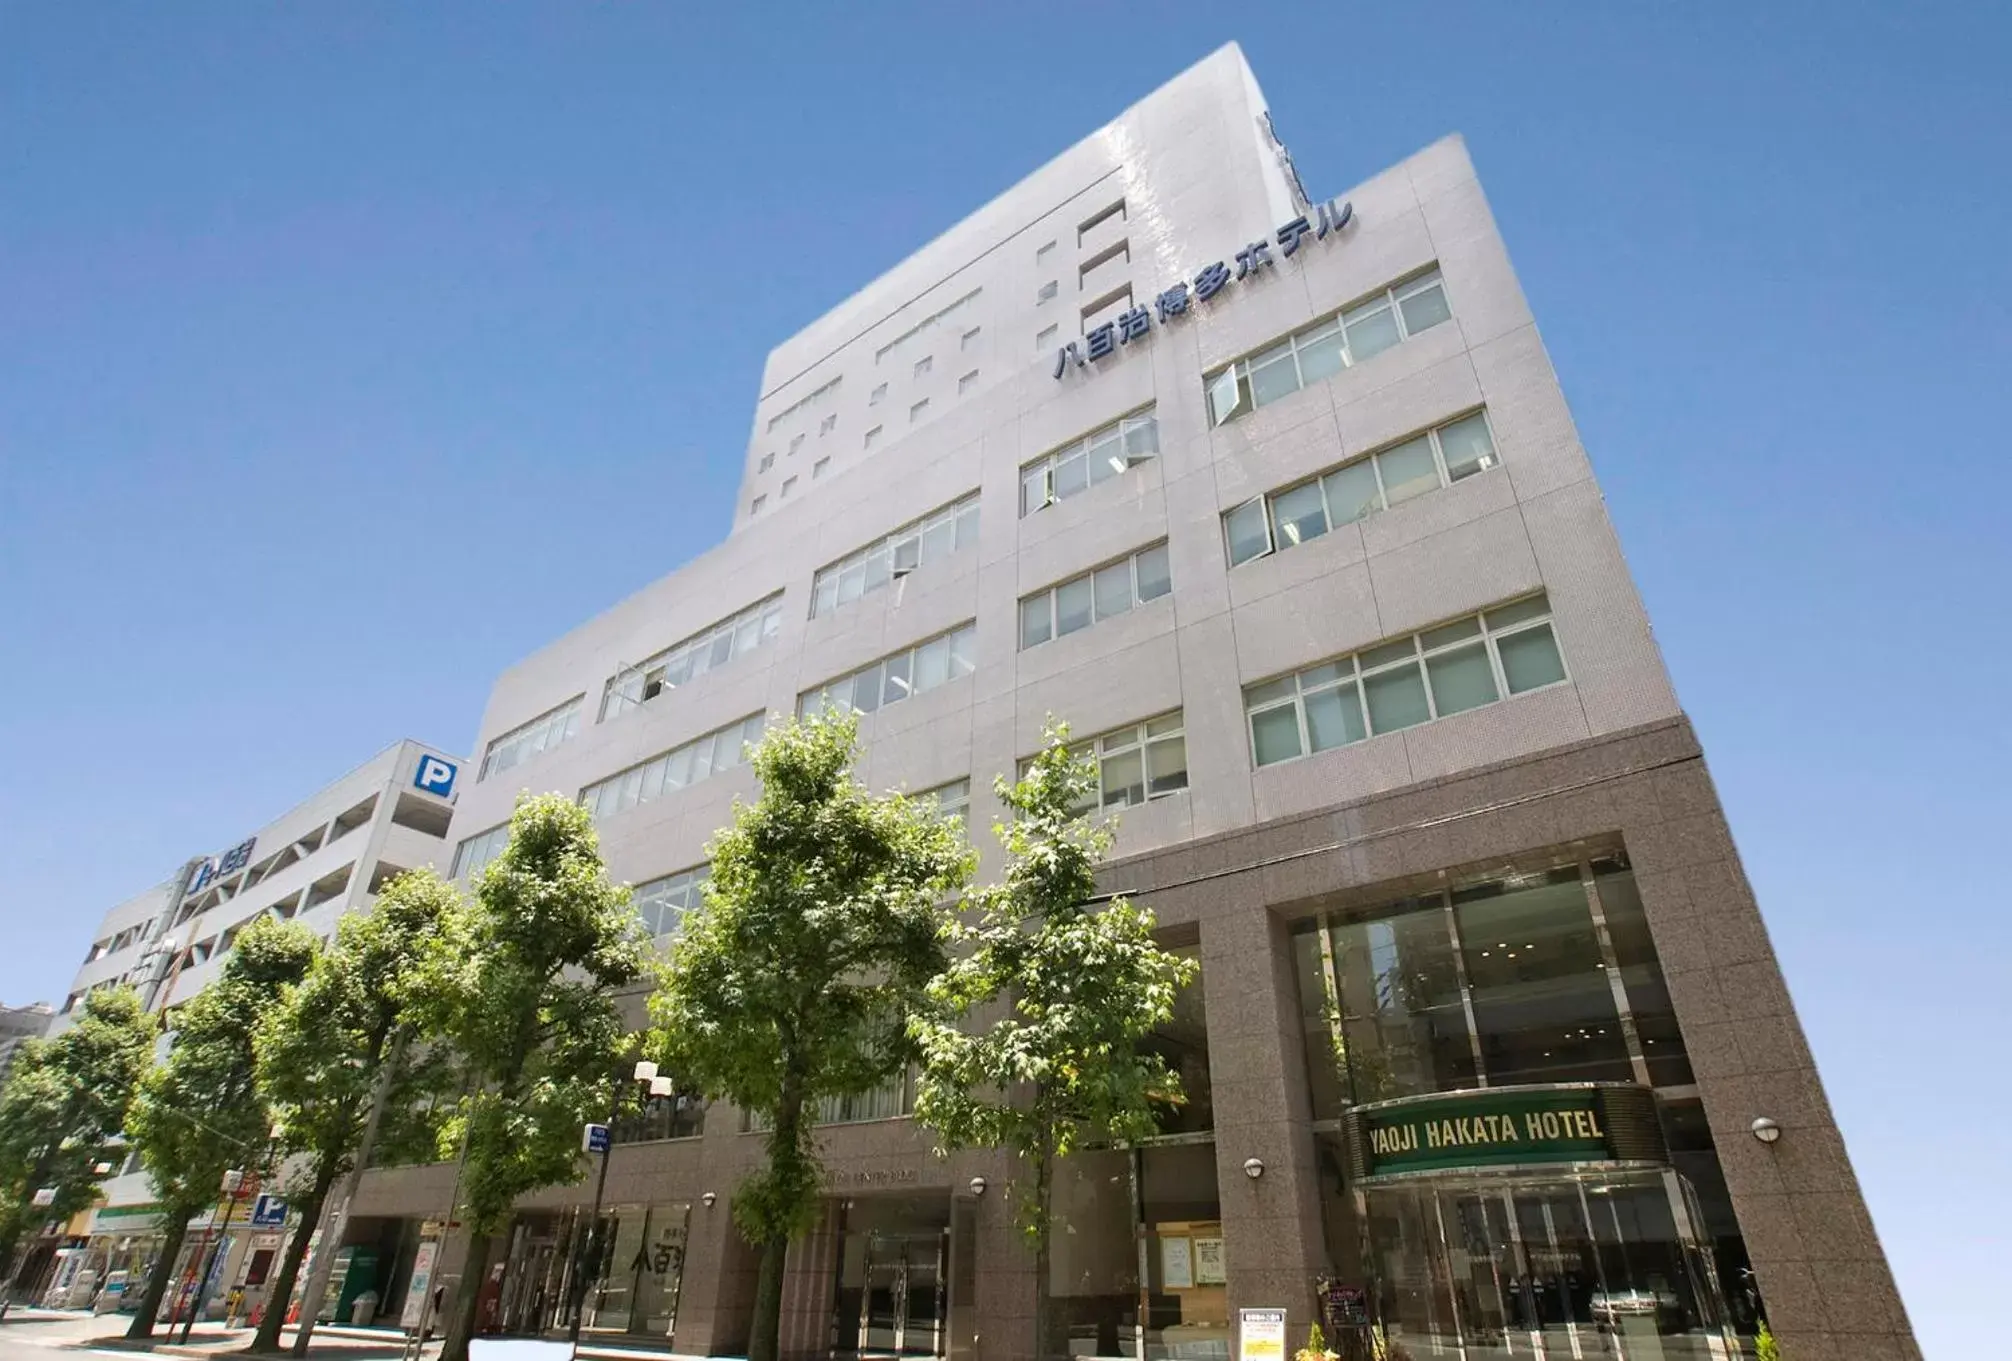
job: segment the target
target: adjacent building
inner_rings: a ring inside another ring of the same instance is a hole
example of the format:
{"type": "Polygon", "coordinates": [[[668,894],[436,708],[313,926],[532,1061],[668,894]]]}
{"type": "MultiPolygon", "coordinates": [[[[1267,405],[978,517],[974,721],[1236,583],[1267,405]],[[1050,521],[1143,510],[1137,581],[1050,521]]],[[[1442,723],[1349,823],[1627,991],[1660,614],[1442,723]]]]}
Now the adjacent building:
{"type": "Polygon", "coordinates": [[[0,1087],[4,1087],[17,1050],[24,1039],[40,1037],[48,1027],[53,1014],[51,1006],[44,1001],[16,1007],[0,1006],[0,1087]]]}
{"type": "MultiPolygon", "coordinates": [[[[368,910],[384,884],[406,870],[447,864],[446,836],[462,760],[413,741],[401,741],[334,781],[285,813],[212,854],[195,856],[161,883],[108,911],[58,1013],[49,1023],[52,1035],[68,1027],[86,996],[97,988],[127,984],[137,988],[149,1009],[164,1011],[188,1001],[217,978],[240,930],[263,916],[299,921],[327,939],[345,913],[368,910]]],[[[56,1248],[52,1285],[65,1299],[120,1270],[137,1280],[157,1254],[162,1228],[148,1178],[133,1157],[105,1185],[105,1203],[68,1226],[67,1247],[56,1248]]],[[[245,1287],[253,1302],[275,1257],[284,1207],[270,1198],[260,1208],[268,1222],[253,1223],[252,1187],[238,1207],[218,1279],[245,1287]]],[[[185,1262],[199,1261],[212,1245],[225,1208],[221,1205],[198,1222],[184,1249],[185,1262]]],[[[22,1277],[31,1282],[47,1264],[30,1262],[22,1277]]],[[[218,1309],[226,1292],[215,1290],[218,1309]]]]}

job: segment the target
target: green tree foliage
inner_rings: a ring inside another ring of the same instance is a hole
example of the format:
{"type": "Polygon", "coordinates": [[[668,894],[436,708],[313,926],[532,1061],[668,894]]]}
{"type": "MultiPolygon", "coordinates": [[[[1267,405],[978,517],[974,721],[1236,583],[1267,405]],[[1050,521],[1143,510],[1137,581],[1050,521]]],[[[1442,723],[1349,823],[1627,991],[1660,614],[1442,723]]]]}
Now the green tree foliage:
{"type": "Polygon", "coordinates": [[[26,1040],[17,1052],[7,1085],[0,1093],[0,1269],[11,1268],[15,1248],[25,1228],[44,1219],[66,1217],[94,1203],[99,1176],[94,1169],[101,1161],[119,1161],[126,1155],[111,1142],[122,1128],[135,1087],[151,1061],[156,1019],[143,1013],[138,995],[127,987],[91,991],[71,1027],[52,1040],[26,1040]],[[32,1204],[36,1190],[54,1188],[55,1201],[46,1208],[32,1204]]]}
{"type": "Polygon", "coordinates": [[[472,1238],[444,1354],[445,1361],[465,1361],[489,1260],[490,1242],[520,1196],[542,1187],[574,1181],[581,1169],[580,1134],[583,1124],[606,1116],[623,1032],[615,991],[644,976],[646,943],[625,889],[608,883],[589,813],[573,800],[554,794],[521,799],[513,816],[509,844],[475,882],[465,949],[445,952],[419,985],[434,1002],[429,1034],[456,1050],[474,1086],[454,1116],[447,1138],[466,1140],[462,1187],[472,1238]]]}
{"type": "Polygon", "coordinates": [[[1128,1141],[1155,1133],[1157,1109],[1183,1100],[1178,1077],[1140,1042],[1171,1016],[1178,990],[1193,981],[1195,965],[1157,945],[1152,915],[1118,897],[1094,911],[1095,866],[1109,848],[1111,831],[1082,814],[1096,788],[1093,766],[1068,752],[1066,725],[1049,728],[1044,749],[1018,783],[995,782],[1010,819],[996,830],[1010,858],[1004,880],[969,895],[978,920],[960,923],[953,934],[957,958],[929,985],[930,1010],[918,1014],[911,1027],[924,1056],[915,1117],[935,1130],[944,1147],[1004,1147],[1020,1155],[1029,1175],[1014,1186],[1016,1219],[1035,1255],[1037,1354],[1051,1357],[1050,1242],[1055,1161],[1088,1141],[1128,1141]]]}
{"type": "Polygon", "coordinates": [[[259,1086],[279,1121],[278,1152],[289,1160],[288,1202],[299,1218],[267,1295],[270,1302],[251,1349],[274,1352],[307,1246],[332,1188],[353,1169],[381,1082],[385,1098],[374,1148],[394,1158],[433,1150],[439,1140],[425,1098],[448,1084],[443,1064],[409,1042],[418,1014],[429,1003],[428,984],[467,949],[468,915],[458,891],[429,870],[403,874],[386,886],[370,912],[342,917],[332,947],[318,954],[304,979],[266,1016],[255,1039],[259,1086]]]}
{"type": "Polygon", "coordinates": [[[713,841],[705,908],[689,917],[652,1007],[657,1045],[667,1062],[710,1098],[724,1099],[767,1120],[766,1164],[738,1186],[732,1206],[736,1225],[761,1256],[749,1353],[751,1361],[775,1361],[784,1263],[788,1242],[808,1228],[816,1212],[820,1175],[812,1133],[817,1104],[827,1096],[867,1091],[901,1073],[913,1055],[905,1030],[910,1009],[942,962],[943,904],[969,877],[972,858],[956,826],[925,805],[897,796],[873,797],[852,776],[856,727],[849,713],[773,727],[751,756],[763,789],[756,803],[736,806],[732,824],[713,841]]]}
{"type": "Polygon", "coordinates": [[[216,980],[178,1010],[172,1020],[172,1047],[165,1061],[147,1074],[127,1116],[127,1132],[136,1141],[162,1211],[167,1236],[127,1336],[149,1338],[190,1218],[218,1201],[224,1173],[232,1168],[255,1169],[267,1152],[271,1114],[257,1086],[254,1037],[262,1018],[279,1006],[284,992],[307,976],[321,943],[304,925],[261,916],[239,934],[216,980]]]}

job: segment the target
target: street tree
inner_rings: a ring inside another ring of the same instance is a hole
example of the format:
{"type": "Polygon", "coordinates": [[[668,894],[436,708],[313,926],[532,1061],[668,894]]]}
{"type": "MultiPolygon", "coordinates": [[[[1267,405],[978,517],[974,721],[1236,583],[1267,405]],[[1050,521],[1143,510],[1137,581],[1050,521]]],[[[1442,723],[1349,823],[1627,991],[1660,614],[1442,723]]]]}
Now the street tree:
{"type": "MultiPolygon", "coordinates": [[[[275,1149],[289,1170],[285,1190],[298,1220],[267,1294],[268,1303],[251,1350],[275,1352],[302,1261],[331,1191],[359,1168],[367,1130],[377,1153],[396,1161],[437,1148],[438,1131],[425,1098],[447,1081],[440,1053],[409,1042],[428,1000],[426,988],[467,946],[467,913],[459,892],[429,869],[402,874],[383,888],[371,911],[343,916],[331,947],[317,954],[304,979],[267,1015],[255,1039],[258,1082],[280,1128],[275,1149]]],[[[310,1320],[304,1316],[295,1351],[304,1352],[310,1320]]]]}
{"type": "Polygon", "coordinates": [[[814,1222],[821,1173],[815,1152],[814,1123],[820,1099],[870,1090],[901,1074],[914,1054],[906,1033],[907,1015],[942,962],[943,903],[967,881],[972,858],[957,827],[920,800],[871,796],[852,775],[856,723],[848,713],[772,727],[751,755],[762,793],[753,804],[736,804],[732,822],[709,846],[712,868],[702,909],[688,917],[652,1006],[654,1043],[667,1063],[709,1098],[726,1100],[766,1122],[765,1164],[741,1183],[732,1201],[735,1224],[760,1255],[749,1361],[776,1361],[785,1251],[814,1222]]]}
{"type": "Polygon", "coordinates": [[[321,943],[304,925],[261,915],[238,934],[216,980],[175,1012],[169,1022],[171,1047],[166,1058],[143,1078],[127,1119],[127,1132],[137,1145],[163,1219],[166,1236],[127,1337],[149,1338],[191,1218],[219,1200],[225,1173],[234,1168],[255,1171],[268,1159],[271,1115],[258,1083],[253,1039],[263,1017],[280,1005],[284,992],[307,975],[321,943]]]}
{"type": "Polygon", "coordinates": [[[615,998],[617,990],[644,977],[646,942],[625,890],[608,882],[589,813],[572,799],[554,794],[519,799],[506,848],[476,879],[464,950],[445,952],[419,983],[433,1003],[427,1038],[453,1047],[470,1083],[445,1136],[466,1148],[461,1182],[471,1239],[449,1326],[443,1361],[465,1361],[488,1268],[491,1242],[519,1197],[541,1187],[572,1182],[581,1172],[580,1129],[607,1112],[624,1029],[615,998]]]}
{"type": "Polygon", "coordinates": [[[1099,905],[1095,869],[1112,842],[1109,827],[1085,814],[1097,785],[1092,761],[1071,756],[1063,724],[1048,730],[1044,748],[1018,782],[995,781],[1009,819],[995,829],[1009,857],[1004,878],[967,895],[967,912],[952,932],[954,960],[929,984],[929,1008],[917,1014],[912,1029],[923,1055],[915,1117],[934,1130],[943,1148],[1003,1147],[1019,1155],[1026,1173],[1013,1184],[1014,1217],[1034,1257],[1036,1354],[1047,1359],[1064,1351],[1052,1334],[1050,1251],[1056,1161],[1089,1142],[1128,1142],[1154,1134],[1159,1112],[1184,1100],[1178,1076],[1142,1042],[1172,1016],[1178,990],[1192,982],[1195,965],[1156,943],[1152,914],[1117,896],[1099,905]]]}
{"type": "Polygon", "coordinates": [[[7,1272],[0,1282],[11,1281],[15,1249],[28,1225],[47,1218],[64,1218],[91,1205],[96,1198],[100,1164],[122,1160],[126,1153],[113,1142],[122,1129],[136,1085],[151,1062],[156,1028],[133,989],[121,987],[89,992],[71,1026],[52,1040],[28,1039],[17,1050],[5,1088],[0,1090],[0,1269],[7,1272]],[[34,1204],[37,1191],[51,1189],[55,1199],[44,1205],[34,1204]]]}

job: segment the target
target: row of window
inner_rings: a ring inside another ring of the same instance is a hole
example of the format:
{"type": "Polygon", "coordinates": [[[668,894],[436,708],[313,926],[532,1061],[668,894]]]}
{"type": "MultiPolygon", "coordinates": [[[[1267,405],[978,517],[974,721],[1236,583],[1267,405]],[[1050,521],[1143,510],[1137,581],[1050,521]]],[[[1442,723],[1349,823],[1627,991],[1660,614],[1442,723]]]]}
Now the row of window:
{"type": "Polygon", "coordinates": [[[1450,318],[1453,314],[1437,267],[1387,289],[1371,299],[1300,330],[1262,352],[1237,361],[1204,379],[1211,425],[1218,426],[1337,373],[1450,318]]]}
{"type": "Polygon", "coordinates": [[[1566,680],[1566,672],[1551,624],[1547,597],[1541,594],[1246,688],[1245,700],[1253,758],[1258,767],[1361,741],[1369,736],[1403,729],[1566,680]]]}
{"type": "Polygon", "coordinates": [[[780,630],[782,592],[777,592],[738,614],[708,627],[608,681],[601,712],[602,721],[618,716],[704,674],[773,640],[780,630]]]}
{"type": "Polygon", "coordinates": [[[979,495],[975,491],[953,503],[902,527],[818,571],[814,576],[811,613],[815,617],[832,612],[837,607],[882,588],[898,577],[976,543],[979,529],[979,495]]]}
{"type": "Polygon", "coordinates": [[[564,704],[492,740],[486,748],[478,780],[511,769],[550,747],[555,746],[577,735],[583,696],[575,696],[564,704]]]}
{"type": "Polygon", "coordinates": [[[758,711],[744,719],[708,733],[656,757],[582,789],[579,799],[597,819],[604,819],[744,763],[744,747],[761,739],[766,714],[758,711]]]}
{"type": "Polygon", "coordinates": [[[1298,546],[1339,527],[1495,466],[1499,462],[1484,412],[1476,412],[1273,493],[1267,493],[1236,508],[1223,517],[1230,566],[1273,552],[1298,546]]]}
{"type": "Polygon", "coordinates": [[[975,624],[969,623],[801,694],[797,705],[800,718],[830,707],[849,706],[861,713],[870,713],[968,674],[975,669],[975,624]]]}
{"type": "Polygon", "coordinates": [[[1126,557],[1020,600],[1020,648],[1024,650],[1080,630],[1172,592],[1167,544],[1163,541],[1126,557]]]}
{"type": "Polygon", "coordinates": [[[702,886],[710,877],[710,864],[703,865],[638,885],[632,890],[631,903],[653,938],[681,935],[685,916],[702,904],[702,886]]]}
{"type": "MultiPolygon", "coordinates": [[[[1178,710],[1071,744],[1070,751],[1077,756],[1094,756],[1096,767],[1096,786],[1081,807],[1083,811],[1120,808],[1171,795],[1189,787],[1183,712],[1178,710]]],[[[1023,777],[1032,760],[1022,760],[1019,771],[1023,777]]]]}
{"type": "Polygon", "coordinates": [[[1157,422],[1151,407],[1125,417],[1023,466],[1020,476],[1022,490],[1020,512],[1022,517],[1100,484],[1159,454],[1157,422]]]}

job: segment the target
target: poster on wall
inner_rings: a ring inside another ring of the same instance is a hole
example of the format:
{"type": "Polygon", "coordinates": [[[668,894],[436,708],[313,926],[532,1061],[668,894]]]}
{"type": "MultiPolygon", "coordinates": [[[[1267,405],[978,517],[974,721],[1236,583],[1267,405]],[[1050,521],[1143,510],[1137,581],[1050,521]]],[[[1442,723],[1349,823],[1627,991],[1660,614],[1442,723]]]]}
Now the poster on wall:
{"type": "Polygon", "coordinates": [[[1163,1289],[1185,1289],[1194,1286],[1190,1240],[1185,1236],[1161,1238],[1162,1276],[1163,1289]]]}
{"type": "Polygon", "coordinates": [[[1194,1253],[1194,1273],[1196,1284],[1206,1286],[1227,1284],[1224,1259],[1224,1239],[1216,1238],[1196,1238],[1193,1243],[1194,1253]]]}
{"type": "Polygon", "coordinates": [[[1240,1309],[1239,1314],[1240,1361],[1285,1361],[1286,1310],[1282,1309],[1240,1309]]]}

